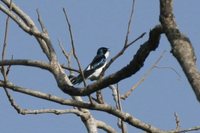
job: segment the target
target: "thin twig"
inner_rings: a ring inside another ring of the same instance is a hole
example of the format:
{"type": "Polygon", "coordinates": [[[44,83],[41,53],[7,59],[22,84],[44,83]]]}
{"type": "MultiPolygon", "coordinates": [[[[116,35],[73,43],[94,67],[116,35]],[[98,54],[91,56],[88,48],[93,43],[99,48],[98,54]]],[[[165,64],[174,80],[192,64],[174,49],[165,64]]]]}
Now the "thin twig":
{"type": "Polygon", "coordinates": [[[191,128],[181,130],[177,132],[173,132],[176,133],[184,133],[193,131],[197,131],[200,130],[200,126],[196,126],[191,128]]]}
{"type": "MultiPolygon", "coordinates": [[[[119,110],[123,112],[121,102],[120,94],[118,86],[118,83],[116,88],[117,92],[117,101],[119,106],[119,110]]],[[[123,133],[127,133],[126,125],[125,124],[123,120],[121,119],[120,118],[120,123],[121,127],[120,125],[122,132],[123,133]]]]}
{"type": "Polygon", "coordinates": [[[50,60],[52,61],[55,61],[56,60],[56,56],[55,51],[52,44],[48,34],[47,28],[46,28],[41,16],[40,17],[39,9],[36,9],[37,14],[38,16],[38,20],[40,24],[42,31],[45,35],[45,38],[43,38],[47,46],[49,51],[51,52],[49,52],[50,56],[50,60]]]}
{"type": "MultiPolygon", "coordinates": [[[[2,53],[2,61],[4,61],[6,54],[7,42],[8,34],[9,22],[9,18],[10,18],[8,14],[6,21],[6,26],[5,30],[4,41],[2,53]]],[[[6,66],[2,65],[1,70],[4,80],[5,81],[3,81],[6,86],[8,79],[8,75],[11,65],[6,69],[8,70],[5,70],[5,67],[6,66]]],[[[13,10],[12,9],[12,0],[10,2],[10,6],[9,11],[13,10]]],[[[6,87],[4,86],[3,85],[4,90],[6,93],[7,94],[8,94],[8,91],[6,87]]],[[[9,99],[9,95],[7,95],[8,99],[9,99]]]]}
{"type": "Polygon", "coordinates": [[[47,34],[48,32],[43,22],[39,12],[39,9],[36,9],[36,10],[38,17],[38,21],[40,24],[42,31],[42,32],[47,34]]]}
{"type": "Polygon", "coordinates": [[[128,23],[127,31],[125,40],[124,47],[126,47],[128,43],[130,31],[131,23],[133,16],[135,3],[135,0],[133,0],[132,3],[131,12],[130,17],[128,23]]]}
{"type": "Polygon", "coordinates": [[[180,129],[180,120],[178,115],[175,111],[174,115],[176,123],[176,131],[179,131],[180,129]]]}
{"type": "Polygon", "coordinates": [[[144,37],[143,36],[147,33],[142,33],[141,35],[134,40],[128,44],[127,45],[127,46],[122,48],[115,56],[110,59],[110,61],[109,61],[104,69],[104,72],[114,61],[124,53],[126,49],[140,39],[144,37]]]}
{"type": "MultiPolygon", "coordinates": [[[[122,108],[120,98],[120,94],[118,86],[118,84],[116,85],[110,85],[109,87],[112,91],[113,98],[115,103],[116,109],[120,110],[121,112],[122,110],[122,108]]],[[[120,129],[121,127],[122,133],[128,132],[127,131],[124,121],[122,119],[118,118],[118,120],[117,124],[120,129]]]]}
{"type": "Polygon", "coordinates": [[[62,68],[67,70],[72,71],[78,73],[80,73],[80,71],[76,69],[63,65],[61,65],[62,68]]]}
{"type": "MultiPolygon", "coordinates": [[[[7,77],[9,73],[12,65],[8,65],[7,69],[5,74],[6,74],[7,77]]],[[[13,60],[13,56],[12,54],[11,60],[13,60]]]]}
{"type": "Polygon", "coordinates": [[[102,75],[103,77],[104,73],[115,60],[122,55],[123,55],[123,54],[127,48],[133,44],[138,40],[143,37],[146,33],[143,33],[133,41],[130,43],[128,43],[129,39],[129,36],[131,24],[133,16],[134,10],[135,0],[133,0],[132,3],[131,11],[128,23],[127,31],[124,44],[123,48],[111,59],[110,60],[106,65],[101,73],[101,77],[102,75]]]}
{"type": "Polygon", "coordinates": [[[126,45],[126,49],[127,48],[136,42],[140,39],[143,38],[146,33],[147,32],[143,32],[142,34],[132,41],[126,45]]]}
{"type": "Polygon", "coordinates": [[[68,28],[70,35],[71,44],[74,57],[75,58],[79,68],[80,73],[83,79],[84,86],[86,87],[87,86],[85,80],[84,74],[82,70],[80,62],[77,56],[75,50],[76,52],[73,38],[72,30],[71,29],[71,25],[68,18],[65,8],[63,8],[63,11],[67,22],[68,28]]]}
{"type": "Polygon", "coordinates": [[[137,83],[132,86],[130,90],[129,90],[123,95],[121,95],[121,99],[125,100],[125,99],[129,97],[127,96],[131,96],[130,95],[140,84],[144,82],[146,78],[150,75],[152,71],[155,67],[156,65],[157,67],[157,65],[163,57],[165,52],[167,51],[163,51],[159,57],[156,61],[150,68],[142,77],[137,83]]]}
{"type": "Polygon", "coordinates": [[[175,68],[167,66],[155,66],[155,68],[160,69],[169,69],[173,71],[174,73],[175,71],[175,73],[178,77],[178,79],[181,79],[181,75],[177,72],[175,68]]]}
{"type": "Polygon", "coordinates": [[[13,106],[15,110],[19,113],[23,111],[22,110],[16,103],[12,97],[9,93],[7,89],[4,89],[9,101],[11,105],[12,106],[13,106]]]}
{"type": "MultiPolygon", "coordinates": [[[[61,49],[63,54],[65,57],[67,61],[67,67],[71,69],[72,68],[71,65],[71,56],[73,53],[72,48],[68,54],[67,52],[62,44],[60,40],[58,40],[59,44],[58,42],[60,49],[61,49]]],[[[73,73],[73,71],[70,71],[70,75],[74,74],[73,73]]]]}
{"type": "MultiPolygon", "coordinates": [[[[8,14],[6,20],[5,32],[4,37],[4,41],[2,53],[2,61],[4,61],[6,54],[7,42],[8,34],[9,24],[9,20],[10,18],[8,14]]],[[[7,74],[6,73],[7,69],[6,71],[4,65],[2,65],[1,70],[2,74],[4,78],[4,82],[6,83],[7,79],[7,74]]],[[[12,0],[10,2],[10,6],[9,11],[13,10],[12,9],[12,0]]]]}

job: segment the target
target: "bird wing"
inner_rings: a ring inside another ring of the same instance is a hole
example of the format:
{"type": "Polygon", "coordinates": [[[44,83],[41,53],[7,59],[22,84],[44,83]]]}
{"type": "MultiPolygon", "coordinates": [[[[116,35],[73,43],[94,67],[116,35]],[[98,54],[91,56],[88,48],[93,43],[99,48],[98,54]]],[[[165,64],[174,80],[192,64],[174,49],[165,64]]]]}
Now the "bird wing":
{"type": "Polygon", "coordinates": [[[95,57],[87,68],[86,70],[89,70],[94,69],[95,70],[103,66],[106,61],[106,59],[104,55],[99,55],[95,56],[95,57]]]}
{"type": "MultiPolygon", "coordinates": [[[[99,55],[95,56],[91,63],[87,66],[85,70],[83,72],[85,80],[86,79],[92,74],[96,71],[95,70],[101,67],[105,64],[106,60],[105,56],[103,55],[99,55]]],[[[81,75],[80,73],[77,77],[72,80],[72,84],[75,84],[73,85],[81,83],[83,80],[82,76],[81,75]]]]}

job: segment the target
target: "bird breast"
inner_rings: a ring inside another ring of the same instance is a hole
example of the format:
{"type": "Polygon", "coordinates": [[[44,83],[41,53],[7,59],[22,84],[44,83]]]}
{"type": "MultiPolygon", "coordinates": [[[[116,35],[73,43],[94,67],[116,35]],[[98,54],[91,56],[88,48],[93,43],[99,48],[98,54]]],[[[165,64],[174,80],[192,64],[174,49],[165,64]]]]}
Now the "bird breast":
{"type": "Polygon", "coordinates": [[[90,80],[97,80],[99,77],[103,69],[106,65],[108,63],[103,63],[105,64],[101,67],[97,69],[96,69],[94,73],[88,77],[90,80]]]}

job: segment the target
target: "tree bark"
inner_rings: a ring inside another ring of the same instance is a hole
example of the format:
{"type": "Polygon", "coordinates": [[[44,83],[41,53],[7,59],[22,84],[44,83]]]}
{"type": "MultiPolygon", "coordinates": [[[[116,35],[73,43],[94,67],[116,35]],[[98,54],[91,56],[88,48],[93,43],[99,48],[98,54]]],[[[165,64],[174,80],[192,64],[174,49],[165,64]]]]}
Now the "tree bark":
{"type": "Polygon", "coordinates": [[[200,103],[200,73],[196,65],[196,58],[194,50],[190,41],[189,38],[182,34],[177,25],[175,19],[173,12],[173,0],[160,0],[160,21],[163,27],[164,32],[171,45],[172,51],[173,56],[176,58],[183,70],[196,96],[196,97],[200,103]]]}

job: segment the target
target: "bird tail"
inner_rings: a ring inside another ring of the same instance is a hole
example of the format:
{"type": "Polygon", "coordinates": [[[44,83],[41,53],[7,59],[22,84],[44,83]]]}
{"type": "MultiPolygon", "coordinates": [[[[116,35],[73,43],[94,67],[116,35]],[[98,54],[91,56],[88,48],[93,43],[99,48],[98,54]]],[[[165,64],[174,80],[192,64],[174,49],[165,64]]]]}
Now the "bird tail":
{"type": "Polygon", "coordinates": [[[80,84],[83,80],[81,75],[78,75],[76,78],[74,75],[70,75],[69,78],[73,85],[80,84]]]}

